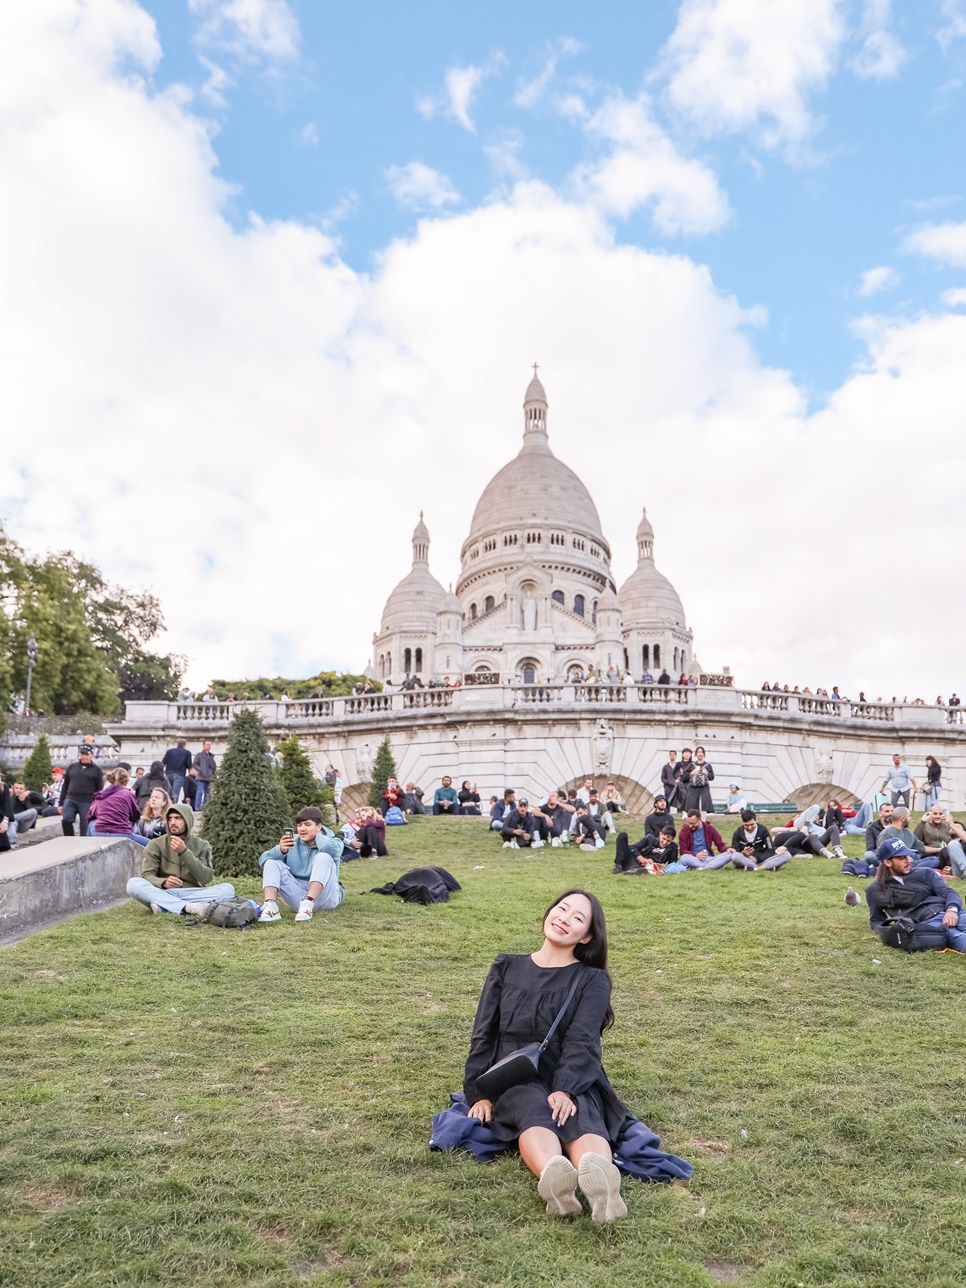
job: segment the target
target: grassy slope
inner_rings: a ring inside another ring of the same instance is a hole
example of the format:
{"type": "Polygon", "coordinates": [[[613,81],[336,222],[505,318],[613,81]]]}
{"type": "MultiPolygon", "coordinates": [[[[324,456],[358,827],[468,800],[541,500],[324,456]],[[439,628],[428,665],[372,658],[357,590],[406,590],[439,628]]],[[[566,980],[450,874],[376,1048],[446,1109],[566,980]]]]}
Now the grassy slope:
{"type": "Polygon", "coordinates": [[[298,1284],[708,1285],[959,1285],[964,1265],[963,997],[966,959],[949,954],[909,957],[881,949],[862,910],[847,909],[837,862],[797,860],[782,874],[720,873],[637,880],[610,876],[613,846],[597,855],[507,852],[475,821],[422,819],[390,833],[391,859],[345,866],[348,899],[337,913],[243,933],[191,928],[133,905],[59,926],[4,950],[2,1100],[0,1282],[11,1285],[298,1284]],[[605,1065],[621,1097],[697,1168],[690,1188],[624,1184],[631,1219],[604,1229],[546,1219],[528,1175],[515,1155],[488,1165],[426,1150],[430,1118],[459,1084],[476,998],[494,953],[537,947],[539,914],[554,895],[574,881],[599,892],[608,911],[618,1024],[605,1038],[605,1065]],[[447,865],[465,886],[449,905],[424,908],[360,892],[427,861],[447,865]]]}

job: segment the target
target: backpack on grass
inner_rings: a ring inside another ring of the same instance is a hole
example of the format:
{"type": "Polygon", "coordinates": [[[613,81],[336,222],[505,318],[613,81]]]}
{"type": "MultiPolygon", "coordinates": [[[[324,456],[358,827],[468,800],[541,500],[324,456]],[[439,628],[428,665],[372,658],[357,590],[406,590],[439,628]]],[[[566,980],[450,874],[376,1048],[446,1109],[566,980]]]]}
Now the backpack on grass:
{"type": "Polygon", "coordinates": [[[222,928],[233,928],[244,929],[256,923],[259,915],[259,909],[251,900],[240,896],[235,896],[211,902],[202,915],[198,916],[192,924],[206,924],[222,928]]]}

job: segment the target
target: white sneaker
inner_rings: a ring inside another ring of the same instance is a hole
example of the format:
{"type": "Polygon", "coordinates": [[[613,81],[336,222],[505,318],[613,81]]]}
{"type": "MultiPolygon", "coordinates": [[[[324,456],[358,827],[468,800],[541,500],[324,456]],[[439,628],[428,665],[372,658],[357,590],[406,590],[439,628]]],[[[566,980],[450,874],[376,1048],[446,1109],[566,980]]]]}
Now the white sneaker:
{"type": "Polygon", "coordinates": [[[151,902],[149,906],[151,913],[155,915],[159,915],[167,910],[165,909],[155,902],[151,902]]]}
{"type": "Polygon", "coordinates": [[[551,847],[558,848],[562,847],[561,837],[557,836],[552,838],[551,843],[551,847]]]}
{"type": "Polygon", "coordinates": [[[542,839],[536,838],[531,841],[531,848],[541,848],[545,846],[545,843],[542,839]]]}
{"type": "Polygon", "coordinates": [[[269,901],[264,904],[260,915],[258,919],[258,923],[269,923],[278,922],[282,920],[278,905],[273,901],[269,901]]]}
{"type": "Polygon", "coordinates": [[[605,844],[605,838],[598,835],[596,839],[596,849],[604,848],[605,844]]]}
{"type": "Polygon", "coordinates": [[[314,911],[314,901],[306,898],[301,901],[295,917],[295,922],[304,921],[308,921],[312,919],[314,911]]]}
{"type": "Polygon", "coordinates": [[[510,841],[504,841],[502,848],[507,849],[512,848],[514,843],[510,841]]]}

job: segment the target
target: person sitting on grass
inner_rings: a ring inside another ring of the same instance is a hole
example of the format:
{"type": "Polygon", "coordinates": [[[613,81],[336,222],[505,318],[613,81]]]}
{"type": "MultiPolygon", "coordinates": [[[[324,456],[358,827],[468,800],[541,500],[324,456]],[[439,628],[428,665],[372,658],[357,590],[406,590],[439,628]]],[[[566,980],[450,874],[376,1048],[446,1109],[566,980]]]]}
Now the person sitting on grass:
{"type": "MultiPolygon", "coordinates": [[[[612,1154],[629,1125],[638,1133],[642,1127],[617,1098],[602,1067],[600,1036],[613,1022],[605,917],[597,897],[580,889],[565,890],[545,912],[542,924],[543,945],[533,954],[499,954],[490,970],[479,1001],[465,1068],[463,1095],[469,1118],[487,1126],[490,1140],[506,1149],[516,1145],[525,1164],[538,1179],[537,1192],[550,1216],[577,1216],[583,1212],[577,1188],[589,1204],[593,1222],[607,1223],[626,1216],[628,1210],[620,1194],[621,1176],[612,1154]],[[540,1060],[536,1078],[508,1088],[492,1101],[482,1094],[476,1082],[491,1066],[524,1043],[543,1041],[561,1011],[560,1022],[540,1060]]],[[[690,1175],[690,1165],[666,1155],[656,1156],[662,1167],[651,1179],[690,1175]]]]}
{"type": "Polygon", "coordinates": [[[515,807],[515,791],[511,789],[505,789],[502,800],[494,796],[490,801],[490,830],[501,831],[504,825],[504,820],[515,807]]]}
{"type": "Polygon", "coordinates": [[[673,817],[666,798],[659,794],[654,800],[652,812],[645,817],[644,828],[644,835],[658,837],[660,832],[670,827],[673,836],[677,833],[673,817]]]}
{"type": "Polygon", "coordinates": [[[88,813],[89,822],[88,835],[101,836],[129,836],[140,819],[140,811],[133,791],[128,788],[130,777],[126,769],[118,768],[106,774],[107,784],[95,794],[88,813]]]}
{"type": "Polygon", "coordinates": [[[384,816],[394,806],[399,808],[405,813],[409,813],[405,801],[405,793],[395,777],[389,777],[379,802],[379,808],[384,816]]]}
{"type": "MultiPolygon", "coordinates": [[[[893,806],[891,821],[881,832],[879,840],[879,851],[884,841],[899,840],[907,848],[913,852],[915,859],[913,866],[918,866],[925,857],[925,846],[923,842],[910,828],[910,811],[906,806],[902,805],[893,806]]],[[[935,867],[935,862],[928,862],[926,866],[935,867]]]]}
{"type": "Polygon", "coordinates": [[[700,807],[688,808],[686,821],[682,826],[679,840],[680,852],[679,860],[685,867],[695,870],[715,870],[723,868],[733,861],[735,852],[732,848],[726,846],[719,832],[709,821],[702,821],[700,807]]]}
{"type": "Polygon", "coordinates": [[[739,814],[748,807],[746,798],[739,784],[732,782],[729,786],[729,792],[726,798],[725,805],[725,813],[730,813],[739,814]]]}
{"type": "Polygon", "coordinates": [[[598,790],[591,789],[588,802],[588,811],[592,817],[599,819],[603,824],[607,832],[616,832],[616,827],[612,816],[600,800],[598,790]]]}
{"type": "Polygon", "coordinates": [[[768,828],[762,824],[758,823],[754,811],[747,808],[741,812],[741,826],[735,830],[732,840],[732,846],[735,852],[733,859],[735,866],[743,867],[750,871],[774,871],[790,862],[791,856],[786,846],[775,846],[768,828]]]}
{"type": "Polygon", "coordinates": [[[966,876],[966,854],[962,845],[966,837],[966,830],[948,814],[941,804],[934,804],[924,815],[913,833],[923,844],[925,853],[920,865],[927,865],[937,869],[949,868],[956,877],[966,876]]]}
{"type": "Polygon", "coordinates": [[[458,794],[459,813],[464,816],[480,816],[481,812],[480,803],[480,796],[476,784],[465,779],[458,794]]]}
{"type": "Polygon", "coordinates": [[[592,814],[589,806],[581,801],[576,808],[576,814],[571,825],[571,837],[574,843],[584,850],[599,849],[604,847],[606,843],[606,829],[603,820],[599,817],[592,814]]]}
{"type": "Polygon", "coordinates": [[[337,908],[346,896],[338,878],[343,844],[323,823],[322,811],[311,805],[300,810],[296,816],[297,837],[286,831],[275,848],[260,855],[259,864],[263,871],[263,906],[258,921],[266,924],[279,922],[282,918],[277,902],[279,898],[290,909],[296,912],[295,920],[301,922],[310,921],[316,909],[331,910],[337,908]]]}
{"type": "Polygon", "coordinates": [[[569,832],[575,812],[557,792],[550,792],[546,800],[532,810],[538,824],[540,838],[544,841],[550,840],[552,846],[560,848],[569,838],[569,832]]]}
{"type": "Polygon", "coordinates": [[[502,830],[503,848],[521,848],[525,847],[540,848],[544,846],[544,841],[539,837],[539,822],[530,810],[528,800],[523,798],[505,816],[502,830]]]}
{"type": "Polygon", "coordinates": [[[678,850],[673,825],[662,829],[657,836],[646,834],[640,842],[629,846],[626,832],[617,832],[615,859],[613,874],[640,875],[662,870],[664,866],[678,860],[678,850]]]}
{"type": "Polygon", "coordinates": [[[838,827],[834,822],[829,825],[825,824],[825,812],[818,804],[807,808],[793,820],[793,830],[803,832],[819,841],[819,855],[827,858],[836,857],[841,860],[845,858],[841,845],[841,835],[838,827]],[[830,844],[833,850],[827,849],[830,844]]]}
{"type": "Polygon", "coordinates": [[[386,823],[377,810],[367,805],[357,809],[352,819],[342,828],[340,833],[344,846],[343,857],[346,862],[361,857],[366,858],[371,857],[373,850],[379,858],[388,856],[385,839],[386,823]]]}
{"type": "Polygon", "coordinates": [[[134,826],[131,839],[143,846],[147,846],[148,842],[164,834],[166,830],[165,820],[169,809],[173,803],[169,795],[161,788],[155,788],[151,792],[138,820],[134,826]]]}
{"type": "Polygon", "coordinates": [[[458,813],[458,794],[452,786],[452,778],[444,775],[441,786],[434,791],[433,814],[453,816],[458,813]]]}
{"type": "Polygon", "coordinates": [[[193,812],[186,804],[172,804],[166,815],[166,834],[149,842],[143,853],[140,876],[132,878],[127,885],[127,894],[150,907],[152,913],[166,912],[191,915],[200,912],[202,905],[234,896],[234,887],[227,883],[211,885],[213,875],[211,846],[209,842],[192,834],[193,812]]]}
{"type": "Polygon", "coordinates": [[[966,920],[960,896],[931,867],[914,864],[918,856],[897,837],[882,842],[877,853],[879,862],[875,880],[866,888],[866,898],[869,909],[871,928],[889,947],[889,921],[891,917],[909,918],[917,926],[944,927],[947,948],[962,953],[966,952],[966,920]]]}

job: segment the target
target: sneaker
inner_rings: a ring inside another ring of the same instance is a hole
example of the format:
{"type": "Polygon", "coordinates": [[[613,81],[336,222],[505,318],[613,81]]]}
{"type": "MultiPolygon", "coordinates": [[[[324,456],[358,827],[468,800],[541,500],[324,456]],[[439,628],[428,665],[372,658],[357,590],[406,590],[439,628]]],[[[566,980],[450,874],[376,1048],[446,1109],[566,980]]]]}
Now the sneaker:
{"type": "Polygon", "coordinates": [[[151,913],[155,915],[159,915],[166,911],[165,909],[155,902],[151,902],[149,906],[151,913]]]}
{"type": "Polygon", "coordinates": [[[514,842],[508,841],[504,841],[502,848],[507,849],[513,847],[514,842]]]}
{"type": "Polygon", "coordinates": [[[260,915],[258,919],[258,923],[269,923],[278,922],[282,920],[278,905],[273,901],[269,901],[264,904],[260,915]]]}
{"type": "Polygon", "coordinates": [[[602,1156],[594,1153],[587,1153],[581,1157],[578,1172],[578,1184],[591,1206],[591,1218],[596,1223],[607,1223],[626,1216],[627,1208],[620,1195],[621,1174],[615,1164],[602,1156]]]}
{"type": "Polygon", "coordinates": [[[605,838],[598,835],[596,839],[596,844],[595,848],[599,849],[605,847],[605,838]]]}
{"type": "Polygon", "coordinates": [[[542,839],[536,838],[531,841],[531,848],[541,848],[545,846],[545,843],[542,839]]]}
{"type": "Polygon", "coordinates": [[[519,843],[515,838],[509,844],[511,849],[519,849],[520,847],[519,843]]]}
{"type": "Polygon", "coordinates": [[[575,1193],[578,1177],[578,1173],[570,1161],[561,1155],[551,1159],[541,1172],[537,1188],[539,1196],[546,1202],[546,1210],[549,1215],[557,1216],[581,1215],[582,1207],[575,1193]]]}
{"type": "Polygon", "coordinates": [[[199,919],[204,920],[217,901],[209,900],[202,900],[198,901],[187,901],[181,911],[181,915],[186,916],[191,916],[199,919]]]}
{"type": "Polygon", "coordinates": [[[562,847],[561,837],[557,836],[552,838],[551,843],[551,847],[558,848],[562,847]]]}
{"type": "Polygon", "coordinates": [[[295,917],[296,922],[312,920],[314,911],[314,901],[310,899],[306,898],[301,901],[295,917]]]}

